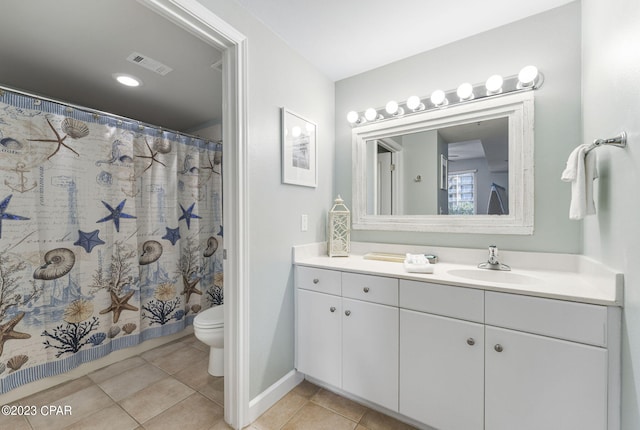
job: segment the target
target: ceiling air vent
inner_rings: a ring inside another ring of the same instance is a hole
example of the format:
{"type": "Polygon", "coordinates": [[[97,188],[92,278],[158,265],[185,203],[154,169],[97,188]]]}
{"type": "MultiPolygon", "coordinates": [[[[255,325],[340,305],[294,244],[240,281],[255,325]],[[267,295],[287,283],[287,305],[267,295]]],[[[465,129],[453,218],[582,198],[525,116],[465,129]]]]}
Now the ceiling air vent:
{"type": "Polygon", "coordinates": [[[129,62],[133,63],[152,71],[163,76],[164,76],[173,70],[172,68],[160,62],[142,54],[137,52],[133,52],[126,58],[129,62]]]}

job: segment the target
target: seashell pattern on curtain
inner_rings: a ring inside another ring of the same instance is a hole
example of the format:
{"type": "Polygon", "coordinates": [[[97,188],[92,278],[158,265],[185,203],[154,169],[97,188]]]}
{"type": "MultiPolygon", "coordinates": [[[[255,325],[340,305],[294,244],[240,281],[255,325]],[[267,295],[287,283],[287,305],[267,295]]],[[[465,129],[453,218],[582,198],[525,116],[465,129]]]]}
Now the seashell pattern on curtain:
{"type": "Polygon", "coordinates": [[[223,303],[222,243],[222,145],[108,115],[4,90],[0,92],[0,394],[26,383],[66,371],[81,364],[148,339],[179,332],[192,322],[196,313],[223,303]]]}

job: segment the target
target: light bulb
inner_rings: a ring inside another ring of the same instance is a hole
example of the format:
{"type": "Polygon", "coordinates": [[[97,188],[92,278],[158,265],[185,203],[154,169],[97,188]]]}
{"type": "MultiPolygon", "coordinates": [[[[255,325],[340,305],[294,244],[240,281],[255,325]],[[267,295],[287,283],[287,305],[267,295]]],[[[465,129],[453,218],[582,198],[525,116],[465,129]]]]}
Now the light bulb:
{"type": "Polygon", "coordinates": [[[124,74],[113,74],[114,79],[116,79],[120,84],[131,87],[136,87],[141,85],[141,80],[133,76],[124,74]]]}
{"type": "Polygon", "coordinates": [[[407,108],[411,109],[413,112],[420,111],[425,109],[425,105],[423,104],[418,96],[411,96],[407,99],[406,104],[407,108]]]}
{"type": "Polygon", "coordinates": [[[446,105],[448,102],[445,95],[444,91],[440,90],[436,90],[431,94],[430,99],[430,101],[436,106],[446,105]]]}
{"type": "Polygon", "coordinates": [[[473,98],[473,88],[471,84],[467,82],[466,82],[462,84],[457,88],[457,94],[459,98],[461,101],[470,100],[473,98]]]}
{"type": "Polygon", "coordinates": [[[519,85],[524,88],[530,87],[534,86],[539,73],[537,67],[533,66],[534,65],[529,65],[520,70],[518,75],[519,85]]]}
{"type": "Polygon", "coordinates": [[[357,123],[359,118],[359,114],[355,111],[349,111],[347,115],[347,121],[351,124],[355,124],[357,123]]]}
{"type": "Polygon", "coordinates": [[[496,74],[489,77],[486,82],[485,85],[487,91],[487,95],[497,94],[502,91],[503,79],[501,75],[496,74]]]}
{"type": "Polygon", "coordinates": [[[365,112],[365,118],[369,121],[374,121],[376,118],[377,120],[377,112],[376,110],[372,108],[368,108],[365,112]]]}
{"type": "Polygon", "coordinates": [[[385,109],[388,114],[396,116],[405,114],[404,113],[404,109],[400,107],[399,106],[397,102],[392,100],[387,103],[385,109]]]}

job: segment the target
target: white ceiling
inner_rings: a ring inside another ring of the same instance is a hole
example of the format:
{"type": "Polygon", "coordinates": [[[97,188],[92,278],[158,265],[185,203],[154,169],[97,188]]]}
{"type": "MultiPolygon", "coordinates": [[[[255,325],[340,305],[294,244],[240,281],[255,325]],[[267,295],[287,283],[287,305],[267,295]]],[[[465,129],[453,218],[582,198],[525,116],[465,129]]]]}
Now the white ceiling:
{"type": "MultiPolygon", "coordinates": [[[[133,0],[0,0],[0,84],[29,91],[53,98],[177,130],[188,130],[203,123],[221,121],[221,73],[210,66],[221,58],[220,52],[133,0]],[[170,66],[174,70],[164,77],[125,60],[134,50],[170,66]],[[142,88],[130,89],[117,85],[110,75],[117,72],[134,74],[144,81],[142,88]]],[[[280,36],[285,42],[333,80],[338,80],[564,4],[571,0],[320,0],[236,0],[280,36]]]]}
{"type": "Polygon", "coordinates": [[[134,0],[1,0],[0,14],[3,18],[0,27],[0,84],[87,107],[182,131],[210,121],[219,121],[222,115],[221,98],[222,79],[220,71],[212,69],[211,65],[221,58],[221,53],[134,0]],[[150,57],[172,68],[171,72],[163,76],[127,61],[127,57],[134,51],[150,57]],[[136,88],[128,88],[116,83],[112,77],[112,73],[127,73],[142,78],[143,86],[136,88]]]}
{"type": "Polygon", "coordinates": [[[294,49],[330,78],[335,81],[486,31],[571,2],[571,0],[320,0],[236,0],[257,17],[294,49]]]}

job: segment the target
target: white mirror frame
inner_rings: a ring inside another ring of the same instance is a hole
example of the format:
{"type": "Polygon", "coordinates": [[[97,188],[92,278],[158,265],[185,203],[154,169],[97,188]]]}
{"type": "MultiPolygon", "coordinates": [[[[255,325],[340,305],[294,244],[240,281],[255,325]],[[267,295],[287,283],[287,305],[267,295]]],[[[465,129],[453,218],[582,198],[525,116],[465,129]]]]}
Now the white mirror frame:
{"type": "Polygon", "coordinates": [[[353,194],[352,211],[353,219],[352,228],[356,230],[372,230],[430,232],[533,235],[534,222],[534,91],[523,91],[489,98],[445,108],[417,113],[403,117],[374,122],[352,129],[352,168],[353,172],[352,187],[353,194]],[[422,132],[477,121],[509,117],[508,133],[509,137],[509,215],[372,215],[366,213],[367,177],[366,142],[371,140],[406,134],[422,132]]]}

